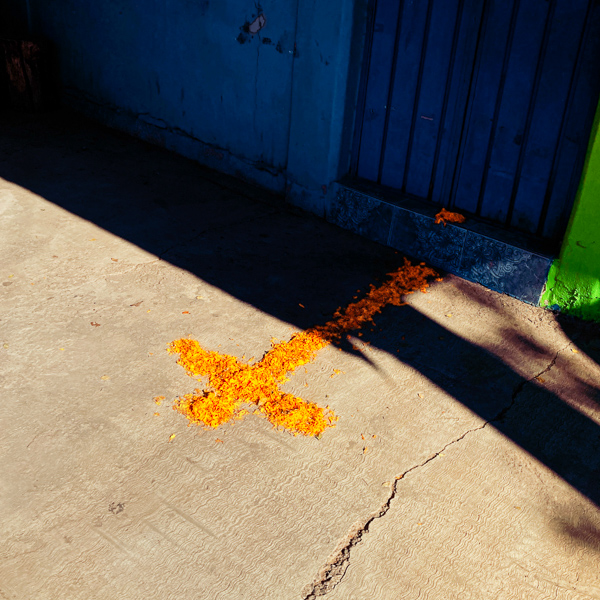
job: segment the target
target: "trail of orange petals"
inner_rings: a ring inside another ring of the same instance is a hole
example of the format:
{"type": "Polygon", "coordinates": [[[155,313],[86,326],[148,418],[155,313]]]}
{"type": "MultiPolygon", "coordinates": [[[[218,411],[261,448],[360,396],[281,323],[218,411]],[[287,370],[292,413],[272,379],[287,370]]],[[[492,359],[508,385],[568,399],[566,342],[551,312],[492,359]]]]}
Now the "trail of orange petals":
{"type": "Polygon", "coordinates": [[[372,285],[364,298],[336,311],[332,320],[325,324],[294,334],[289,341],[274,343],[259,362],[252,365],[240,362],[236,357],[203,349],[197,341],[192,339],[179,339],[168,345],[168,352],[179,355],[178,362],[189,375],[208,377],[209,386],[205,391],[197,390],[178,399],[173,407],[193,423],[215,428],[247,411],[239,411],[241,404],[256,404],[260,412],[275,426],[282,426],[296,435],[319,436],[326,428],[334,426],[337,419],[333,411],[280,390],[279,386],[289,379],[289,375],[297,368],[313,361],[320,350],[351,331],[359,329],[367,323],[388,304],[399,306],[404,304],[402,297],[417,290],[426,291],[429,278],[438,276],[437,272],[423,264],[413,265],[405,258],[404,266],[389,275],[390,279],[378,288],[372,285]]]}

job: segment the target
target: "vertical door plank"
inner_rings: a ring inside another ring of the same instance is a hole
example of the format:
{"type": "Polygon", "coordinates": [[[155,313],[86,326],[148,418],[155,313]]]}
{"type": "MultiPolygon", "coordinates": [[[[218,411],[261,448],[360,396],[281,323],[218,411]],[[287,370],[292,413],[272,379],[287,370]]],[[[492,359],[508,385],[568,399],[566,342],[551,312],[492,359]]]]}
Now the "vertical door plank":
{"type": "Polygon", "coordinates": [[[540,237],[557,239],[563,232],[580,175],[586,145],[600,89],[600,0],[378,0],[369,62],[356,171],[358,176],[395,188],[407,194],[470,213],[540,237]]]}
{"type": "Polygon", "coordinates": [[[562,136],[560,140],[551,187],[548,191],[549,197],[548,210],[541,234],[545,237],[557,239],[563,234],[566,227],[579,181],[600,90],[600,78],[598,74],[600,63],[600,4],[593,0],[586,25],[586,30],[579,67],[562,136]]]}
{"type": "Polygon", "coordinates": [[[532,118],[522,170],[521,169],[511,222],[512,227],[532,233],[536,233],[543,208],[565,112],[587,11],[588,0],[558,0],[552,24],[538,92],[532,118]]]}
{"type": "Polygon", "coordinates": [[[488,151],[489,165],[485,165],[484,178],[481,194],[479,215],[504,224],[508,214],[520,158],[527,139],[528,121],[532,99],[536,92],[535,86],[536,76],[550,4],[545,0],[521,0],[514,31],[512,45],[503,88],[499,90],[496,118],[492,128],[492,135],[488,151]]]}
{"type": "Polygon", "coordinates": [[[449,83],[449,72],[455,34],[458,25],[457,20],[459,16],[459,0],[446,0],[442,2],[434,2],[426,47],[424,51],[420,90],[413,122],[413,137],[407,162],[406,193],[427,199],[430,195],[430,188],[439,137],[441,133],[441,121],[445,112],[446,88],[449,83]]]}
{"type": "Polygon", "coordinates": [[[453,194],[453,204],[456,208],[473,213],[477,211],[479,196],[483,179],[488,145],[490,140],[498,93],[502,80],[506,53],[510,48],[511,19],[514,0],[504,2],[494,2],[487,5],[487,14],[484,13],[485,22],[479,51],[479,62],[475,70],[471,98],[467,111],[467,115],[457,170],[455,188],[453,194]]]}
{"type": "Polygon", "coordinates": [[[374,181],[378,180],[379,169],[386,118],[387,105],[398,19],[398,13],[402,2],[378,1],[376,12],[363,119],[363,123],[357,172],[358,176],[374,181]]]}
{"type": "Polygon", "coordinates": [[[479,0],[466,0],[462,11],[461,20],[458,25],[456,54],[454,64],[450,66],[448,98],[448,103],[441,127],[437,163],[434,167],[432,186],[431,199],[434,203],[449,207],[452,182],[452,177],[455,171],[460,139],[465,117],[465,112],[468,100],[470,82],[472,77],[479,30],[483,14],[483,3],[479,0]]]}
{"type": "Polygon", "coordinates": [[[407,0],[404,4],[401,20],[400,38],[398,48],[397,60],[393,83],[392,103],[387,132],[387,145],[384,157],[381,183],[399,189],[404,189],[404,176],[410,140],[411,125],[414,111],[427,13],[427,2],[423,2],[407,0]]]}

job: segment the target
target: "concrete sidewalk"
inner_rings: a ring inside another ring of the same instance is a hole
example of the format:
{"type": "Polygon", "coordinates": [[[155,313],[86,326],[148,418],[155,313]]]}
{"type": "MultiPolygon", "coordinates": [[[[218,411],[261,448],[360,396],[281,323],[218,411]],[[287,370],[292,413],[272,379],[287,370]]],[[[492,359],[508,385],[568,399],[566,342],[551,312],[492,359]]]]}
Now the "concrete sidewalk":
{"type": "Polygon", "coordinates": [[[165,350],[170,341],[190,335],[206,348],[248,360],[261,358],[273,338],[287,340],[293,332],[324,322],[402,264],[401,255],[304,214],[293,213],[265,193],[67,113],[34,116],[0,115],[0,375],[2,379],[0,462],[0,597],[13,600],[218,599],[234,600],[353,599],[600,599],[600,339],[598,327],[568,321],[452,276],[408,297],[406,306],[385,308],[375,323],[340,346],[322,349],[314,362],[295,372],[283,389],[335,411],[340,420],[317,440],[273,429],[268,421],[252,414],[211,431],[192,426],[170,407],[173,400],[198,386],[165,350]],[[159,408],[152,398],[167,397],[159,408]]]}

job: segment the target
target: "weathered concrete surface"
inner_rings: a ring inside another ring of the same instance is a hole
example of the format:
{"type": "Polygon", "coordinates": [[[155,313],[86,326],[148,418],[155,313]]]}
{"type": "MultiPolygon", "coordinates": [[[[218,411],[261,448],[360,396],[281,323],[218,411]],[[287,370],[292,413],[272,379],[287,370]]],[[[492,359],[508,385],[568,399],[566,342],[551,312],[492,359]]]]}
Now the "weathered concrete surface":
{"type": "Polygon", "coordinates": [[[252,415],[214,431],[188,427],[185,419],[170,409],[171,400],[195,386],[164,348],[169,341],[190,334],[206,347],[248,358],[261,356],[273,337],[285,339],[295,330],[328,320],[334,310],[401,263],[400,255],[307,216],[289,213],[274,199],[202,170],[192,163],[99,128],[70,114],[30,117],[2,116],[0,147],[0,360],[2,383],[0,461],[0,597],[12,599],[200,598],[205,599],[396,598],[600,598],[600,343],[597,330],[558,320],[551,314],[450,276],[427,293],[409,296],[407,306],[385,309],[373,328],[340,349],[329,347],[285,386],[296,394],[334,409],[341,419],[318,440],[290,436],[252,415]],[[159,394],[168,398],[159,408],[152,399],[159,394]]]}

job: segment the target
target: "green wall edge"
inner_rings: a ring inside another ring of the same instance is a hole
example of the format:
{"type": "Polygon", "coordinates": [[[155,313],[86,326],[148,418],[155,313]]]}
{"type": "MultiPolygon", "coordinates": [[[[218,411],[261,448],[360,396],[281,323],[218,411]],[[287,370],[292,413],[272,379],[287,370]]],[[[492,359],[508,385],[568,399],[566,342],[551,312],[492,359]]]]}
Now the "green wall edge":
{"type": "Polygon", "coordinates": [[[559,256],[553,263],[550,269],[546,286],[546,290],[542,296],[541,304],[568,314],[587,320],[600,322],[600,104],[596,113],[583,170],[574,205],[559,256]]]}

